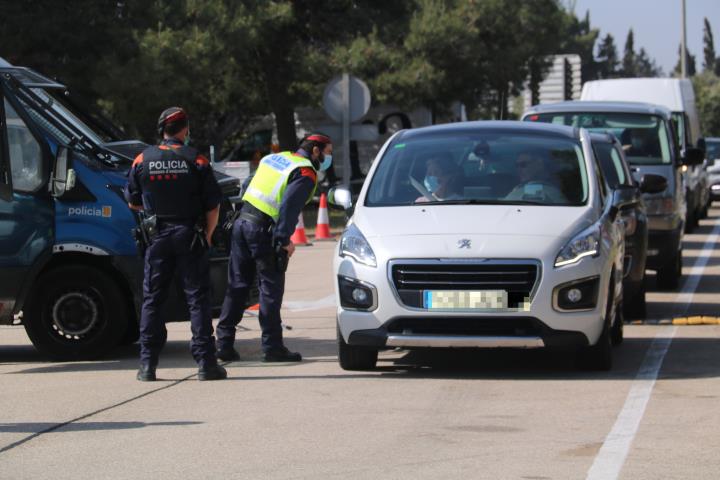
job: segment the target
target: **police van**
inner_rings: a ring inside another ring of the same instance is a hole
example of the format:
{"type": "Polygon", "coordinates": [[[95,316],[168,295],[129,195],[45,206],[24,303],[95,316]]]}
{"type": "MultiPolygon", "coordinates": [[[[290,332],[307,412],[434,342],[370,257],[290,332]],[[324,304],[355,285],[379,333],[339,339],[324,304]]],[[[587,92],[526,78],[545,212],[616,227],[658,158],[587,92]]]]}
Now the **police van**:
{"type": "MultiPolygon", "coordinates": [[[[30,69],[13,66],[0,58],[0,84],[2,95],[0,103],[0,324],[23,324],[32,342],[40,352],[56,359],[80,359],[100,356],[119,344],[132,343],[137,339],[139,314],[142,297],[143,264],[131,233],[138,224],[138,215],[128,208],[122,193],[133,158],[148,146],[143,142],[124,139],[122,132],[107,121],[81,111],[67,93],[65,86],[30,69]]],[[[230,239],[222,228],[214,233],[211,255],[212,294],[214,313],[219,311],[225,291],[230,239]]],[[[166,303],[164,317],[170,321],[187,320],[188,314],[182,291],[176,283],[166,303]]],[[[238,179],[217,173],[224,197],[221,207],[221,221],[232,209],[230,198],[239,194],[238,179]]]]}

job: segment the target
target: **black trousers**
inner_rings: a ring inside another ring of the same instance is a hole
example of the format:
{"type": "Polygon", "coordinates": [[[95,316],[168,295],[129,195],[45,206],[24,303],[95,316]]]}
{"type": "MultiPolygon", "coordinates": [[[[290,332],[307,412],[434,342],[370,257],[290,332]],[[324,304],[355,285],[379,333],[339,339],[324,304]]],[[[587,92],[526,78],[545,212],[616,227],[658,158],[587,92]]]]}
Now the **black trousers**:
{"type": "Polygon", "coordinates": [[[285,287],[285,274],[276,268],[274,249],[272,243],[272,234],[267,227],[263,227],[245,219],[239,219],[234,223],[232,235],[231,255],[228,274],[228,285],[217,327],[217,349],[230,349],[235,341],[236,327],[241,320],[247,303],[249,293],[257,276],[260,298],[259,321],[262,332],[262,350],[266,351],[283,346],[283,341],[280,311],[285,287]]]}
{"type": "Polygon", "coordinates": [[[189,309],[192,335],[191,350],[193,357],[200,366],[211,366],[216,364],[215,347],[212,323],[209,268],[209,254],[198,245],[191,251],[194,232],[191,226],[178,224],[166,224],[159,227],[159,233],[148,248],[145,255],[143,290],[143,300],[140,325],[140,351],[141,361],[145,363],[157,364],[160,351],[166,342],[167,332],[164,319],[160,315],[163,304],[167,298],[172,280],[176,272],[185,294],[189,309]]]}

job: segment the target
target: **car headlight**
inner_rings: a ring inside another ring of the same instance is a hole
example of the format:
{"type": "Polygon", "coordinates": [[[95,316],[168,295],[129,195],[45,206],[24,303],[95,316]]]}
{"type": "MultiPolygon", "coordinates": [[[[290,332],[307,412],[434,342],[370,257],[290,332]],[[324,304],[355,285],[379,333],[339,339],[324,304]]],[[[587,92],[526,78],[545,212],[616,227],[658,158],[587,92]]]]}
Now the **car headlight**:
{"type": "Polygon", "coordinates": [[[359,263],[373,267],[377,266],[376,258],[372,249],[367,241],[355,224],[350,224],[345,230],[342,235],[340,242],[340,255],[350,257],[359,263]]]}
{"type": "Polygon", "coordinates": [[[593,226],[581,232],[574,237],[561,249],[556,258],[555,263],[555,267],[559,267],[573,264],[579,262],[582,258],[590,256],[595,257],[599,255],[601,233],[599,224],[593,226]]]}

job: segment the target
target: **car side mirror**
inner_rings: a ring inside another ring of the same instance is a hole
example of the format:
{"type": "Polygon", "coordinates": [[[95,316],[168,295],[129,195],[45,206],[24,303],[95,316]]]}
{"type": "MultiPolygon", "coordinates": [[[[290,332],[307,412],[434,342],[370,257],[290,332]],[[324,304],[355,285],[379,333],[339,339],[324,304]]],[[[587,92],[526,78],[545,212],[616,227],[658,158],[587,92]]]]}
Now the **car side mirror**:
{"type": "Polygon", "coordinates": [[[706,142],[705,138],[699,138],[697,142],[697,148],[702,149],[700,150],[706,151],[707,149],[706,142]]]}
{"type": "Polygon", "coordinates": [[[52,176],[50,182],[50,188],[51,192],[54,197],[61,197],[66,193],[74,188],[76,181],[76,176],[75,171],[71,168],[72,160],[71,150],[63,146],[58,146],[57,151],[56,158],[52,176]]]}
{"type": "Polygon", "coordinates": [[[705,151],[703,149],[690,147],[686,149],[682,160],[682,165],[692,166],[702,164],[704,160],[705,155],[705,151]]]}
{"type": "Polygon", "coordinates": [[[629,207],[638,201],[636,191],[636,187],[628,185],[619,185],[618,187],[612,190],[610,217],[614,220],[619,212],[624,209],[629,207]]]}
{"type": "Polygon", "coordinates": [[[640,185],[640,192],[647,193],[651,194],[663,192],[667,189],[668,184],[667,180],[664,176],[655,174],[648,174],[643,175],[640,185]]]}
{"type": "Polygon", "coordinates": [[[351,193],[349,189],[345,187],[334,187],[329,190],[328,195],[328,201],[330,204],[338,206],[342,208],[347,211],[352,209],[352,197],[351,193]]]}

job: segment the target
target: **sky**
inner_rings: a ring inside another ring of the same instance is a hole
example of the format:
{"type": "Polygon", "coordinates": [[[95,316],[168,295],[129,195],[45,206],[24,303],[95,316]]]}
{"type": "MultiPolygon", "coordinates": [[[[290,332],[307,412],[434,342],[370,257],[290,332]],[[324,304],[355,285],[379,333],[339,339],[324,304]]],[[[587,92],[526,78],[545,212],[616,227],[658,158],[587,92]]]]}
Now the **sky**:
{"type": "MultiPolygon", "coordinates": [[[[629,28],[633,28],[635,51],[643,47],[662,69],[666,75],[672,71],[678,59],[678,47],[681,41],[681,0],[564,0],[566,5],[575,2],[575,11],[578,17],[583,18],[586,11],[590,11],[590,26],[600,29],[600,39],[609,32],[614,38],[621,58],[629,28]]],[[[720,57],[720,0],[686,0],[686,23],[687,47],[691,54],[695,55],[697,69],[701,72],[703,61],[703,18],[707,17],[710,22],[715,42],[716,55],[720,57]]]]}

